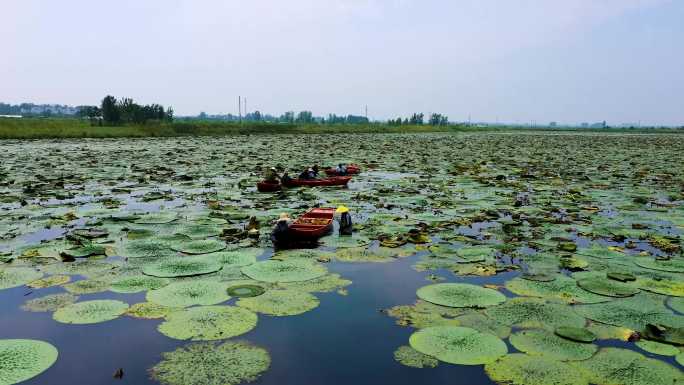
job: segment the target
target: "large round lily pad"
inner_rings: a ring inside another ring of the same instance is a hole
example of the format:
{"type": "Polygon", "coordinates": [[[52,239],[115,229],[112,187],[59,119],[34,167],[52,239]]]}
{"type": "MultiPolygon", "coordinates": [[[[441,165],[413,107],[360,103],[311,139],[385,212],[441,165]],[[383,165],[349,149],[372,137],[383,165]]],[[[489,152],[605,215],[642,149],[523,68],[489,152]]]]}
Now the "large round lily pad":
{"type": "Polygon", "coordinates": [[[218,345],[210,342],[192,344],[179,348],[172,352],[163,353],[163,360],[150,369],[151,376],[164,385],[236,385],[254,381],[269,368],[271,361],[269,354],[265,349],[243,342],[226,342],[218,345]]]}
{"type": "Polygon", "coordinates": [[[21,383],[42,373],[51,367],[56,361],[58,357],[58,350],[52,345],[44,341],[21,339],[5,339],[0,341],[0,385],[9,385],[21,383]]]}
{"type": "Polygon", "coordinates": [[[426,301],[443,306],[456,307],[472,307],[483,308],[502,303],[506,301],[506,297],[501,293],[495,290],[482,287],[475,285],[460,283],[440,283],[422,287],[417,290],[417,296],[426,301]]]}
{"type": "Polygon", "coordinates": [[[33,281],[40,279],[44,274],[32,268],[20,267],[4,268],[0,267],[0,290],[21,286],[33,281]]]}
{"type": "Polygon", "coordinates": [[[578,286],[587,291],[593,293],[605,296],[616,297],[628,297],[637,294],[640,290],[635,286],[610,279],[606,277],[591,277],[578,280],[577,282],[578,286]]]}
{"type": "Polygon", "coordinates": [[[172,338],[183,340],[203,341],[225,339],[243,334],[253,329],[257,323],[257,315],[251,311],[243,308],[232,306],[200,306],[170,313],[158,328],[160,332],[172,338]]]}
{"type": "Polygon", "coordinates": [[[645,357],[639,353],[629,350],[617,348],[603,348],[589,360],[574,363],[576,367],[586,373],[593,384],[647,385],[672,385],[682,380],[682,372],[670,365],[661,361],[645,357]]]}
{"type": "Polygon", "coordinates": [[[519,350],[530,355],[538,356],[542,356],[549,359],[563,361],[571,361],[584,360],[590,358],[598,349],[597,345],[576,342],[565,339],[545,330],[524,330],[511,335],[509,340],[514,347],[519,350]]]}
{"type": "Polygon", "coordinates": [[[208,239],[206,240],[198,240],[187,242],[179,242],[172,245],[171,247],[173,250],[183,252],[181,253],[196,255],[212,253],[224,250],[227,246],[226,242],[215,240],[208,239]]]}
{"type": "Polygon", "coordinates": [[[485,365],[485,370],[491,379],[499,384],[516,385],[589,385],[588,378],[582,373],[575,368],[565,363],[544,357],[527,355],[519,354],[510,354],[492,363],[485,365]]]}
{"type": "Polygon", "coordinates": [[[492,334],[482,333],[474,329],[454,326],[436,326],[419,330],[411,335],[409,341],[411,346],[418,351],[448,363],[466,365],[477,365],[490,363],[503,356],[507,353],[507,346],[502,340],[492,334]]]}
{"type": "Polygon", "coordinates": [[[149,276],[170,278],[175,277],[193,276],[207,274],[215,272],[222,268],[222,264],[212,258],[203,256],[201,257],[189,257],[167,258],[154,263],[143,266],[143,273],[149,276]]]}
{"type": "Polygon", "coordinates": [[[128,304],[115,300],[93,300],[89,301],[79,302],[69,305],[57,309],[53,315],[53,319],[61,323],[74,324],[87,324],[98,323],[112,320],[125,313],[128,308],[128,304]]]}
{"type": "Polygon", "coordinates": [[[305,281],[320,277],[327,273],[327,269],[323,266],[317,263],[301,260],[286,260],[282,261],[276,260],[266,260],[242,268],[242,272],[249,277],[259,281],[275,283],[276,282],[288,282],[305,281]]]}
{"type": "Polygon", "coordinates": [[[230,298],[226,292],[226,285],[221,283],[211,281],[197,280],[199,281],[176,282],[164,287],[160,289],[149,291],[146,297],[148,301],[156,303],[160,305],[171,307],[186,307],[196,305],[214,305],[226,301],[230,298]]]}
{"type": "Polygon", "coordinates": [[[319,305],[319,300],[312,294],[305,292],[293,290],[269,290],[263,294],[255,297],[241,298],[237,301],[237,305],[251,310],[255,312],[276,316],[288,316],[301,314],[315,308],[319,305]]]}

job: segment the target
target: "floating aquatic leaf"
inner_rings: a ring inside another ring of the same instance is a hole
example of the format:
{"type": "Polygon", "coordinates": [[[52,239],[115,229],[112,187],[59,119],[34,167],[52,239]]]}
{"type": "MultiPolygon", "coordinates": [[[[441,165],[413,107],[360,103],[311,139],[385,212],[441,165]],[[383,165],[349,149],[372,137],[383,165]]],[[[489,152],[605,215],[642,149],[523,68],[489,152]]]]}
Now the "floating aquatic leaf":
{"type": "Polygon", "coordinates": [[[226,249],[227,246],[225,242],[214,240],[206,239],[208,240],[199,240],[188,242],[179,242],[172,245],[171,248],[176,251],[182,252],[186,254],[191,254],[195,255],[212,253],[220,251],[226,249]]]}
{"type": "Polygon", "coordinates": [[[421,353],[414,349],[409,346],[400,346],[394,353],[394,359],[403,365],[416,368],[433,368],[438,366],[439,361],[431,356],[421,353]]]}
{"type": "Polygon", "coordinates": [[[90,301],[79,302],[69,305],[57,309],[53,315],[53,319],[61,323],[74,324],[87,324],[98,323],[112,320],[125,313],[128,308],[127,304],[123,302],[114,300],[94,300],[90,301]]]}
{"type": "Polygon", "coordinates": [[[319,264],[302,260],[287,260],[283,261],[273,260],[266,260],[242,268],[242,272],[251,278],[259,281],[275,283],[276,282],[292,282],[309,280],[323,276],[327,273],[327,269],[319,264]]]}
{"type": "Polygon", "coordinates": [[[39,375],[51,367],[56,361],[58,357],[58,350],[52,345],[44,341],[21,339],[4,339],[0,341],[0,385],[10,385],[20,383],[39,375]]]}
{"type": "Polygon", "coordinates": [[[226,285],[218,282],[208,281],[200,281],[175,282],[159,289],[149,291],[146,296],[148,301],[161,305],[180,308],[195,305],[214,305],[226,301],[230,298],[226,292],[226,285]]]}
{"type": "Polygon", "coordinates": [[[643,385],[672,385],[682,378],[681,372],[677,369],[664,362],[645,357],[639,353],[624,349],[614,348],[603,348],[589,360],[573,363],[578,368],[586,373],[591,383],[600,384],[643,385]]]}
{"type": "Polygon", "coordinates": [[[131,306],[126,312],[127,315],[137,318],[147,319],[151,319],[164,318],[173,311],[178,310],[176,309],[164,306],[149,302],[143,302],[141,303],[137,303],[131,306]]]}
{"type": "Polygon", "coordinates": [[[293,290],[270,290],[259,296],[239,299],[236,304],[240,306],[256,312],[276,316],[288,316],[301,314],[316,308],[319,304],[319,299],[310,293],[293,290]]]}
{"type": "Polygon", "coordinates": [[[269,368],[271,361],[269,354],[265,349],[251,345],[245,342],[226,342],[221,344],[207,343],[196,343],[181,347],[172,352],[163,353],[163,360],[150,370],[151,376],[164,385],[236,385],[256,380],[264,372],[269,368]]]}
{"type": "Polygon", "coordinates": [[[485,371],[492,380],[500,384],[515,385],[589,385],[588,378],[571,366],[565,363],[538,356],[530,356],[523,354],[510,354],[492,363],[485,365],[485,371]]]}
{"type": "Polygon", "coordinates": [[[563,361],[571,361],[584,360],[589,358],[599,349],[596,345],[584,343],[576,342],[560,337],[548,331],[542,330],[524,330],[511,335],[509,340],[514,347],[519,350],[530,355],[539,356],[549,359],[563,361]]]}
{"type": "Polygon", "coordinates": [[[208,256],[201,256],[199,257],[190,257],[166,258],[155,263],[150,264],[143,266],[143,273],[150,276],[167,278],[202,275],[218,271],[222,268],[222,264],[218,261],[208,256]]]}
{"type": "Polygon", "coordinates": [[[158,330],[162,333],[174,339],[200,341],[226,339],[243,334],[253,329],[257,323],[257,315],[246,309],[233,306],[198,306],[179,311],[171,312],[163,323],[159,325],[158,330]]]}
{"type": "Polygon", "coordinates": [[[68,305],[75,303],[79,297],[68,293],[61,293],[57,294],[53,294],[38,298],[33,299],[28,301],[22,305],[22,309],[26,311],[37,312],[51,312],[68,305]]]}
{"type": "Polygon", "coordinates": [[[32,288],[46,288],[60,285],[68,283],[70,281],[70,277],[65,275],[53,275],[48,277],[47,277],[30,282],[26,285],[32,288]]]}
{"type": "Polygon", "coordinates": [[[409,340],[411,347],[418,351],[448,363],[464,365],[477,365],[490,363],[503,356],[507,353],[507,348],[505,343],[494,335],[480,332],[470,328],[447,326],[436,326],[422,329],[412,334],[409,340]]]}
{"type": "Polygon", "coordinates": [[[18,267],[6,268],[0,267],[0,290],[21,286],[33,281],[40,279],[43,275],[43,273],[39,272],[34,269],[25,267],[18,267]]]}
{"type": "Polygon", "coordinates": [[[110,288],[111,291],[119,293],[135,293],[143,291],[159,289],[169,284],[171,282],[167,279],[139,275],[137,276],[125,277],[112,282],[110,288]]]}
{"type": "Polygon", "coordinates": [[[426,301],[439,305],[453,307],[474,307],[483,308],[502,303],[506,301],[506,297],[501,293],[495,290],[469,284],[457,283],[440,283],[421,287],[417,292],[417,296],[426,301]]]}

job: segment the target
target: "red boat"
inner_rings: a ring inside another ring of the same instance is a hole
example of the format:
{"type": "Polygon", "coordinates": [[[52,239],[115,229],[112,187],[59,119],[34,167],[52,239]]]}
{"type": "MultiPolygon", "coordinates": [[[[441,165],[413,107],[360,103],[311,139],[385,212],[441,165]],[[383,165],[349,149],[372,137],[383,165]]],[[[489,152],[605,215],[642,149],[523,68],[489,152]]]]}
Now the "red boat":
{"type": "MultiPolygon", "coordinates": [[[[353,164],[349,164],[351,165],[347,165],[347,174],[359,174],[361,170],[359,165],[353,164]]],[[[330,176],[334,176],[338,175],[336,168],[329,168],[324,170],[326,174],[330,176]]]]}
{"type": "Polygon", "coordinates": [[[289,228],[292,236],[299,240],[311,240],[318,239],[332,230],[333,226],[334,208],[315,208],[308,211],[298,218],[289,228]]]}
{"type": "Polygon", "coordinates": [[[260,192],[271,192],[280,191],[282,188],[281,184],[276,182],[277,183],[275,183],[263,181],[257,183],[257,190],[260,192]]]}
{"type": "Polygon", "coordinates": [[[352,178],[351,176],[339,176],[335,177],[332,177],[320,179],[292,179],[284,185],[288,187],[307,186],[311,187],[320,186],[342,186],[347,185],[352,178]]]}

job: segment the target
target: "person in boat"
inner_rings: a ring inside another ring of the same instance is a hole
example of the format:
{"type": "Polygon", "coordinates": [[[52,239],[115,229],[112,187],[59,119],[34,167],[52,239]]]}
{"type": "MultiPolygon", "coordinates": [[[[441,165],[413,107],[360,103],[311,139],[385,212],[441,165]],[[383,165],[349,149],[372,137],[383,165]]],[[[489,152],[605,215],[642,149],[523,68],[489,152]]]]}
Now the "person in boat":
{"type": "Polygon", "coordinates": [[[273,243],[280,244],[286,244],[289,240],[290,234],[290,226],[292,222],[287,213],[281,213],[278,220],[275,225],[273,230],[271,234],[271,239],[273,243]]]}
{"type": "Polygon", "coordinates": [[[338,164],[338,165],[335,170],[336,170],[336,174],[340,176],[343,176],[347,174],[347,168],[346,166],[342,164],[338,164]]]}
{"type": "Polygon", "coordinates": [[[349,209],[344,206],[340,206],[336,209],[336,213],[340,214],[339,225],[339,235],[352,235],[353,229],[353,225],[349,209]]]}
{"type": "Polygon", "coordinates": [[[282,184],[288,184],[292,179],[289,175],[288,171],[284,171],[284,172],[280,180],[282,184]]]}
{"type": "Polygon", "coordinates": [[[271,168],[267,169],[264,175],[264,180],[267,184],[268,183],[276,184],[280,182],[279,177],[277,171],[275,167],[269,167],[271,168]]]}

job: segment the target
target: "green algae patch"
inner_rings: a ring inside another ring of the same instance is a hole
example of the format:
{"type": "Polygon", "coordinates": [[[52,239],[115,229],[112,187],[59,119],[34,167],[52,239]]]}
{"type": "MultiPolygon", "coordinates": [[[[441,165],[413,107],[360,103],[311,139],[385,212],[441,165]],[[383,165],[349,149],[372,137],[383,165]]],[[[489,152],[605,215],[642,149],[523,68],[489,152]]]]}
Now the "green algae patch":
{"type": "Polygon", "coordinates": [[[617,348],[603,348],[589,360],[573,363],[577,368],[585,372],[592,384],[647,385],[672,385],[682,380],[682,373],[676,368],[664,362],[646,357],[639,353],[629,350],[617,348]]]}
{"type": "Polygon", "coordinates": [[[90,301],[79,302],[59,308],[53,314],[53,319],[59,322],[69,324],[88,324],[99,323],[112,320],[117,318],[121,315],[125,313],[128,308],[128,304],[115,300],[94,300],[90,301]]]}
{"type": "Polygon", "coordinates": [[[647,352],[654,354],[666,356],[675,356],[680,353],[679,349],[674,346],[667,344],[654,341],[645,340],[636,341],[635,345],[641,349],[647,352]]]}
{"type": "Polygon", "coordinates": [[[216,240],[206,239],[208,240],[198,240],[187,242],[181,242],[175,243],[171,245],[171,249],[187,254],[195,255],[206,254],[217,252],[226,249],[227,245],[225,242],[216,240]]]}
{"type": "Polygon", "coordinates": [[[593,277],[589,278],[581,279],[577,281],[577,285],[588,292],[605,296],[614,297],[629,297],[637,294],[640,290],[632,285],[613,280],[608,278],[598,277],[593,277]]]}
{"type": "Polygon", "coordinates": [[[147,300],[164,306],[180,308],[196,305],[214,305],[226,301],[230,298],[226,292],[226,285],[221,283],[210,281],[189,281],[185,282],[175,282],[160,289],[149,291],[146,296],[147,300]]]}
{"type": "Polygon", "coordinates": [[[35,270],[34,268],[20,267],[4,268],[0,267],[0,290],[17,287],[39,279],[43,277],[43,273],[35,270]]]}
{"type": "Polygon", "coordinates": [[[410,346],[421,353],[426,354],[444,362],[463,365],[477,365],[490,363],[503,356],[507,353],[507,346],[502,340],[491,334],[483,333],[471,328],[447,326],[436,326],[422,329],[412,334],[409,339],[410,346]]]}
{"type": "Polygon", "coordinates": [[[417,296],[426,301],[439,305],[451,307],[468,307],[483,308],[499,304],[506,301],[506,297],[501,293],[495,290],[481,287],[476,285],[457,283],[440,283],[422,287],[417,290],[417,296]]]}
{"type": "Polygon", "coordinates": [[[0,341],[0,385],[11,385],[23,382],[39,375],[51,367],[56,361],[58,357],[58,350],[52,345],[46,342],[37,340],[17,339],[4,339],[0,341]]]}
{"type": "Polygon", "coordinates": [[[26,311],[35,312],[52,312],[62,307],[75,303],[79,297],[68,293],[60,293],[56,294],[52,294],[30,300],[24,303],[21,308],[26,311]]]}
{"type": "Polygon", "coordinates": [[[166,258],[156,263],[148,264],[143,267],[143,273],[148,276],[166,278],[193,276],[212,273],[220,270],[223,265],[216,260],[205,257],[181,257],[177,258],[166,258]]]}
{"type": "Polygon", "coordinates": [[[515,354],[510,354],[494,362],[485,365],[485,370],[488,376],[498,384],[515,385],[589,385],[588,378],[571,366],[563,362],[549,359],[544,357],[533,356],[517,353],[515,354]]]}
{"type": "Polygon", "coordinates": [[[312,280],[327,274],[327,269],[320,264],[303,260],[286,260],[282,261],[276,260],[266,260],[242,268],[242,272],[249,277],[258,281],[273,283],[278,282],[292,282],[312,280]]]}
{"type": "Polygon", "coordinates": [[[173,311],[179,310],[149,302],[143,302],[141,303],[137,303],[133,305],[126,311],[126,315],[136,318],[147,319],[153,319],[164,318],[173,311]]]}
{"type": "Polygon", "coordinates": [[[580,328],[565,326],[560,326],[555,329],[555,334],[566,339],[578,342],[585,343],[590,343],[596,340],[596,335],[589,330],[584,328],[580,328]]]}
{"type": "Polygon", "coordinates": [[[141,275],[137,276],[126,277],[113,281],[110,286],[111,291],[119,293],[135,293],[150,290],[155,290],[164,287],[171,282],[167,279],[141,275]]]}
{"type": "Polygon", "coordinates": [[[259,296],[239,299],[236,304],[240,306],[255,312],[275,316],[289,316],[301,314],[316,308],[319,304],[319,299],[310,293],[293,290],[270,290],[259,296]]]}
{"type": "Polygon", "coordinates": [[[65,284],[69,282],[71,278],[65,275],[53,275],[48,277],[42,278],[28,283],[27,286],[38,289],[42,288],[46,288],[65,284]]]}
{"type": "Polygon", "coordinates": [[[439,361],[431,356],[421,353],[409,346],[401,346],[394,351],[394,359],[401,364],[405,366],[416,368],[433,368],[438,366],[439,361]]]}
{"type": "Polygon", "coordinates": [[[557,327],[562,326],[583,327],[585,323],[585,319],[574,311],[572,307],[559,303],[536,298],[520,298],[508,299],[505,303],[489,308],[485,311],[488,316],[502,324],[524,328],[541,328],[553,330],[557,327]]]}
{"type": "Polygon", "coordinates": [[[261,286],[249,284],[243,284],[239,285],[236,285],[228,287],[227,290],[228,295],[232,297],[243,298],[255,297],[264,294],[266,290],[261,286]]]}
{"type": "Polygon", "coordinates": [[[251,311],[237,306],[199,306],[173,312],[165,317],[165,322],[159,325],[158,330],[163,334],[171,338],[182,340],[204,341],[226,339],[246,333],[256,327],[257,321],[257,315],[251,311]]]}
{"type": "Polygon", "coordinates": [[[106,291],[110,289],[110,283],[107,281],[92,279],[85,279],[64,285],[64,288],[69,292],[75,294],[89,294],[102,292],[106,291]]]}
{"type": "Polygon", "coordinates": [[[149,370],[153,379],[164,385],[236,385],[257,380],[270,367],[271,359],[269,353],[264,349],[245,342],[227,342],[220,344],[208,343],[196,343],[181,347],[172,352],[163,353],[163,360],[149,370]]]}
{"type": "Polygon", "coordinates": [[[673,314],[670,310],[666,308],[662,302],[645,295],[641,294],[636,296],[628,298],[614,300],[610,302],[601,304],[591,304],[575,306],[574,308],[577,313],[591,320],[614,326],[625,327],[634,330],[642,330],[649,324],[661,324],[673,327],[680,327],[684,326],[684,316],[678,316],[673,314]]]}
{"type": "Polygon", "coordinates": [[[576,342],[565,339],[545,330],[524,330],[511,335],[509,340],[514,347],[520,351],[535,356],[542,356],[549,359],[563,361],[575,361],[589,359],[598,349],[597,345],[576,342]]]}

